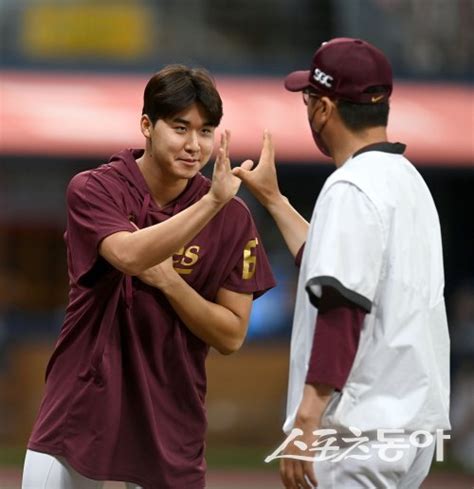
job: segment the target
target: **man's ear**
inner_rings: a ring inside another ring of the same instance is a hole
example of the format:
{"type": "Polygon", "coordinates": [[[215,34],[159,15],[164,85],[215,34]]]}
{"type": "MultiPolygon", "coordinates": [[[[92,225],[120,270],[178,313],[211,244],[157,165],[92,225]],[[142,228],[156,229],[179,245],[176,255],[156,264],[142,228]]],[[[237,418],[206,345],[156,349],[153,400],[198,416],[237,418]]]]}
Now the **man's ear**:
{"type": "Polygon", "coordinates": [[[141,117],[140,122],[140,126],[142,134],[143,134],[146,139],[150,139],[151,137],[151,132],[153,128],[152,122],[151,121],[148,115],[144,114],[141,117]]]}
{"type": "Polygon", "coordinates": [[[322,114],[328,119],[332,113],[332,112],[335,108],[335,103],[328,97],[324,96],[320,98],[322,114]]]}

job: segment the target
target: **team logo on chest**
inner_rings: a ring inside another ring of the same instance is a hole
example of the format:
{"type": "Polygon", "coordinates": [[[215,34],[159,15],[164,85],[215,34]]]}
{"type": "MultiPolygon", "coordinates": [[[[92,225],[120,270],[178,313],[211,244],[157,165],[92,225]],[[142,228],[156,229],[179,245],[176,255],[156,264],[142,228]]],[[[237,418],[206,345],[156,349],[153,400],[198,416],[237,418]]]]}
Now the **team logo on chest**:
{"type": "Polygon", "coordinates": [[[173,255],[173,264],[175,271],[181,275],[188,275],[192,273],[194,265],[198,262],[199,258],[199,254],[201,247],[197,245],[192,245],[188,247],[183,247],[175,253],[173,255]]]}

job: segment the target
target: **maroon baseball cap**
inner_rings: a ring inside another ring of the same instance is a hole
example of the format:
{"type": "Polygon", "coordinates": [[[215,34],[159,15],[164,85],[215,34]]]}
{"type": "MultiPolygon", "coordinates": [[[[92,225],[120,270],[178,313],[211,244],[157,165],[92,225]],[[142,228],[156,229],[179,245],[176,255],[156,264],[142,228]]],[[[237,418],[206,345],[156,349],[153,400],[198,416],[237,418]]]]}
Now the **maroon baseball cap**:
{"type": "Polygon", "coordinates": [[[392,70],[389,61],[381,51],[366,41],[350,38],[336,38],[322,44],[313,56],[311,68],[309,71],[296,71],[289,74],[285,79],[284,85],[288,90],[293,92],[311,89],[323,95],[334,98],[339,98],[358,103],[374,103],[386,101],[392,92],[392,70]],[[374,90],[375,86],[379,90],[374,90]]]}

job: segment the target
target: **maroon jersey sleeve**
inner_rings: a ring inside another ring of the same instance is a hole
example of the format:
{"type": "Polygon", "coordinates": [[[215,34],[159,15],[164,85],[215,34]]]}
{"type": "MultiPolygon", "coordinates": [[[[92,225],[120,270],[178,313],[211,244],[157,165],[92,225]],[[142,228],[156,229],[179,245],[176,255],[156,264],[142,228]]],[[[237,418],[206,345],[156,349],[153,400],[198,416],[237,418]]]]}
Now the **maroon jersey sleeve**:
{"type": "Polygon", "coordinates": [[[322,295],[319,306],[311,356],[306,380],[306,384],[320,383],[332,386],[336,389],[341,390],[346,382],[352,367],[358,347],[361,328],[366,314],[365,310],[347,300],[334,289],[330,287],[323,287],[322,295]]]}
{"type": "Polygon", "coordinates": [[[102,239],[118,231],[135,231],[129,220],[127,214],[120,202],[117,195],[113,196],[102,181],[91,172],[85,172],[77,175],[71,180],[66,193],[67,203],[67,224],[66,239],[68,247],[69,263],[69,269],[73,280],[78,281],[90,270],[96,262],[98,257],[98,246],[102,239]]]}
{"type": "Polygon", "coordinates": [[[221,284],[221,287],[237,292],[246,293],[253,293],[255,299],[277,284],[276,283],[261,239],[249,210],[243,202],[239,199],[234,199],[229,207],[229,215],[225,217],[233,237],[232,268],[221,284]]]}

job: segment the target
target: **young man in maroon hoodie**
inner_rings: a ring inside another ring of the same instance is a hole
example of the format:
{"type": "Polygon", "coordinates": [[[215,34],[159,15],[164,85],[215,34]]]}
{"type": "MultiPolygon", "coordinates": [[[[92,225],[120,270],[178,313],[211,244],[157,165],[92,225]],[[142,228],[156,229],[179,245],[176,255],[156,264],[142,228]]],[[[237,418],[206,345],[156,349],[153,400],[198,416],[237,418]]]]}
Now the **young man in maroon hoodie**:
{"type": "MultiPolygon", "coordinates": [[[[27,448],[22,489],[45,487],[57,489],[79,489],[100,488],[103,480],[123,480],[128,488],[161,489],[203,489],[205,485],[204,443],[206,424],[204,401],[206,390],[205,361],[210,345],[225,355],[238,350],[244,340],[253,299],[275,285],[271,270],[249,210],[242,201],[234,197],[241,182],[230,172],[228,132],[223,134],[211,182],[199,172],[209,160],[214,146],[214,133],[222,116],[222,102],[212,80],[206,71],[177,65],[166,67],[151,78],[145,89],[141,129],[146,141],[145,150],[125,150],[112,157],[108,163],[74,176],[67,190],[68,223],[66,235],[70,292],[64,325],[47,369],[45,395],[27,448]]],[[[248,170],[252,163],[247,161],[242,166],[248,170]]]]}

